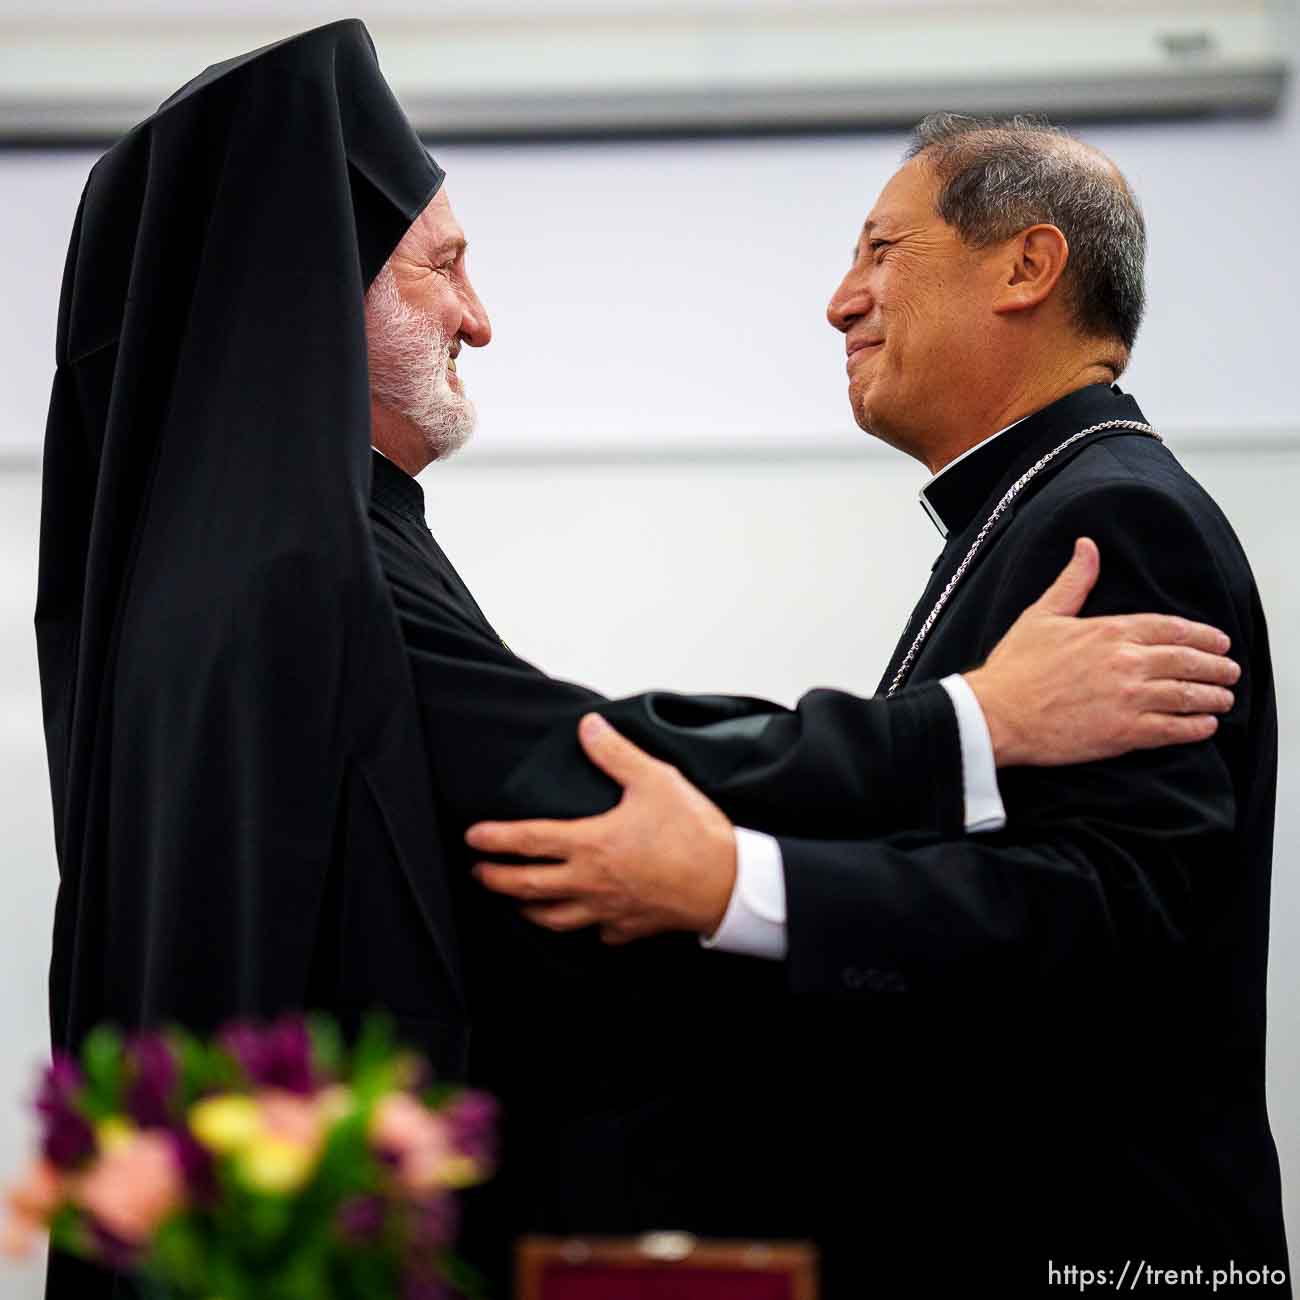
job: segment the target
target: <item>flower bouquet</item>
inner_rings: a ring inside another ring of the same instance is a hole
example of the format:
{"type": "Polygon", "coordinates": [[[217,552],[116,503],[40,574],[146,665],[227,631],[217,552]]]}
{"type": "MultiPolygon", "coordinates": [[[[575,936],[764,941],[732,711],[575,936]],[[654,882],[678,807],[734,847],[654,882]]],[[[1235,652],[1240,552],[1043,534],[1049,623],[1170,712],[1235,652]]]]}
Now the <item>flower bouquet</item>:
{"type": "Polygon", "coordinates": [[[235,1023],[206,1043],[176,1028],[123,1040],[109,1028],[88,1035],[79,1060],[59,1054],[45,1073],[35,1104],[42,1126],[41,1153],[10,1197],[4,1245],[13,1254],[25,1253],[44,1230],[54,1246],[139,1276],[160,1295],[207,1300],[437,1300],[478,1292],[473,1273],[450,1252],[457,1225],[455,1191],[487,1177],[493,1157],[496,1108],[484,1094],[435,1085],[422,1058],[396,1048],[387,1020],[370,1018],[350,1052],[334,1024],[323,1018],[286,1018],[268,1025],[235,1023]]]}

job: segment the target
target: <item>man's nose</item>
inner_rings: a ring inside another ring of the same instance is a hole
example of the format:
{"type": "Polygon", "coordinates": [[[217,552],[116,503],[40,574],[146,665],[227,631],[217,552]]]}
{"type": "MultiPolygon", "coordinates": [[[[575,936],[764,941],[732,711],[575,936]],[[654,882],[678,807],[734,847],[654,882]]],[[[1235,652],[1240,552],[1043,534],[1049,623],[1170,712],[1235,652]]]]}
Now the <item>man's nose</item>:
{"type": "Polygon", "coordinates": [[[843,279],[828,303],[826,315],[831,326],[842,333],[846,333],[853,323],[871,311],[871,298],[869,290],[863,279],[851,272],[843,279]]]}
{"type": "Polygon", "coordinates": [[[484,346],[491,341],[492,333],[491,323],[485,308],[472,286],[467,286],[460,335],[469,346],[479,347],[484,346]]]}

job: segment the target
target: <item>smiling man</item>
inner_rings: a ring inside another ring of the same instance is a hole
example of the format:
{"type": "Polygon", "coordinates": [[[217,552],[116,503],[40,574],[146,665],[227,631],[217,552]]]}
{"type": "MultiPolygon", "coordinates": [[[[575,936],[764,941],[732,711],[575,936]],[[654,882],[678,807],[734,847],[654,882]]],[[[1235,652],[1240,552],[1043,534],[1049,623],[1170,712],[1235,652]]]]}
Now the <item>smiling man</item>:
{"type": "Polygon", "coordinates": [[[473,431],[477,414],[458,377],[456,360],[464,343],[479,348],[492,340],[488,315],[469,280],[465,258],[467,243],[452,210],[445,190],[440,190],[417,218],[367,291],[365,312],[371,400],[371,435],[376,448],[409,475],[460,450],[473,431]]]}
{"type": "Polygon", "coordinates": [[[1099,542],[1104,564],[1085,614],[1156,608],[1225,627],[1245,667],[1233,711],[1201,743],[1072,765],[1009,768],[999,774],[1006,825],[983,836],[922,831],[864,839],[831,832],[763,838],[745,861],[729,846],[732,821],[672,768],[643,754],[595,716],[581,726],[585,752],[624,789],[618,807],[595,820],[479,825],[467,837],[483,858],[514,850],[551,860],[542,866],[479,865],[479,877],[544,925],[596,925],[621,940],[677,929],[773,961],[815,1032],[785,1022],[771,1028],[770,1055],[800,1063],[772,1127],[798,1126],[797,1154],[775,1181],[796,1185],[827,1255],[830,1295],[962,1293],[977,1284],[1007,1295],[1046,1294],[1068,1265],[1099,1269],[1110,1286],[1134,1260],[1211,1275],[1246,1260],[1286,1278],[1278,1166],[1264,1101],[1265,983],[1278,732],[1266,626],[1249,565],[1227,521],[1115,382],[1129,361],[1143,310],[1144,223],[1132,192],[1111,161],[1044,122],[936,116],[919,125],[907,159],[870,211],[827,316],[846,341],[850,404],[860,427],[924,463],[933,475],[921,493],[944,547],[880,684],[887,696],[1002,657],[996,643],[1085,533],[1099,542]],[[699,898],[727,899],[721,927],[699,898]]]}

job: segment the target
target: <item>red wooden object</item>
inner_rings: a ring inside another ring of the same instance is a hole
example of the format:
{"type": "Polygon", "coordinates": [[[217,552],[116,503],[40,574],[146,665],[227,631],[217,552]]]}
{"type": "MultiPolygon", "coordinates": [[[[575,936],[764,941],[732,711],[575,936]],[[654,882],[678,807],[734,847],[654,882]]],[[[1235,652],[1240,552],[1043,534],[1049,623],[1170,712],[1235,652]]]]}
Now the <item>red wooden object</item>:
{"type": "Polygon", "coordinates": [[[633,1240],[592,1238],[524,1238],[517,1251],[518,1300],[817,1300],[815,1249],[803,1243],[723,1242],[699,1241],[683,1233],[657,1233],[633,1240]]]}

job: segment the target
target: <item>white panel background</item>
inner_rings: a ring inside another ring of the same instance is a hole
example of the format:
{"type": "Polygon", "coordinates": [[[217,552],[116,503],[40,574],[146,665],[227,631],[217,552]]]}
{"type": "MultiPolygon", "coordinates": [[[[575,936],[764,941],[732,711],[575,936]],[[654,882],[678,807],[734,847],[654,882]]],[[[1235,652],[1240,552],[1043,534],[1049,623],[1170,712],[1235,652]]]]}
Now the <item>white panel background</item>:
{"type": "MultiPolygon", "coordinates": [[[[924,475],[910,463],[864,445],[844,410],[842,351],[820,315],[867,206],[896,161],[901,136],[445,149],[450,194],[472,240],[471,266],[497,327],[493,345],[460,365],[483,413],[476,447],[423,477],[432,525],[511,645],[550,669],[617,693],[653,686],[750,692],[788,700],[815,683],[869,691],[938,545],[912,496],[924,475]]],[[[1280,119],[1097,127],[1085,135],[1114,154],[1143,198],[1151,230],[1151,311],[1128,382],[1186,462],[1226,507],[1252,555],[1272,626],[1284,736],[1271,955],[1270,1103],[1287,1181],[1293,1252],[1300,1237],[1300,882],[1300,593],[1291,571],[1299,546],[1300,417],[1295,399],[1295,304],[1300,298],[1300,114],[1293,103],[1280,119]]],[[[28,1128],[18,1105],[45,1040],[44,982],[55,875],[31,627],[39,482],[34,467],[47,401],[57,287],[76,198],[93,154],[0,154],[0,454],[10,468],[0,475],[0,831],[9,880],[0,936],[9,976],[0,989],[0,1174],[17,1166],[28,1128]]],[[[0,1296],[35,1297],[39,1270],[0,1274],[0,1296]]]]}
{"type": "MultiPolygon", "coordinates": [[[[901,153],[901,135],[796,139],[442,148],[435,152],[448,171],[447,192],[471,239],[470,267],[494,321],[494,344],[461,362],[484,417],[474,458],[560,447],[653,453],[721,446],[860,445],[845,404],[842,348],[822,315],[866,210],[901,153]]],[[[1280,119],[1097,127],[1085,134],[1119,160],[1144,203],[1150,229],[1150,315],[1127,381],[1171,431],[1283,433],[1296,423],[1293,311],[1300,296],[1300,260],[1290,254],[1300,228],[1300,116],[1293,107],[1280,119]]],[[[0,358],[13,381],[0,386],[0,452],[32,452],[43,430],[59,278],[77,197],[95,154],[5,155],[0,223],[8,309],[0,319],[0,358]]]]}

